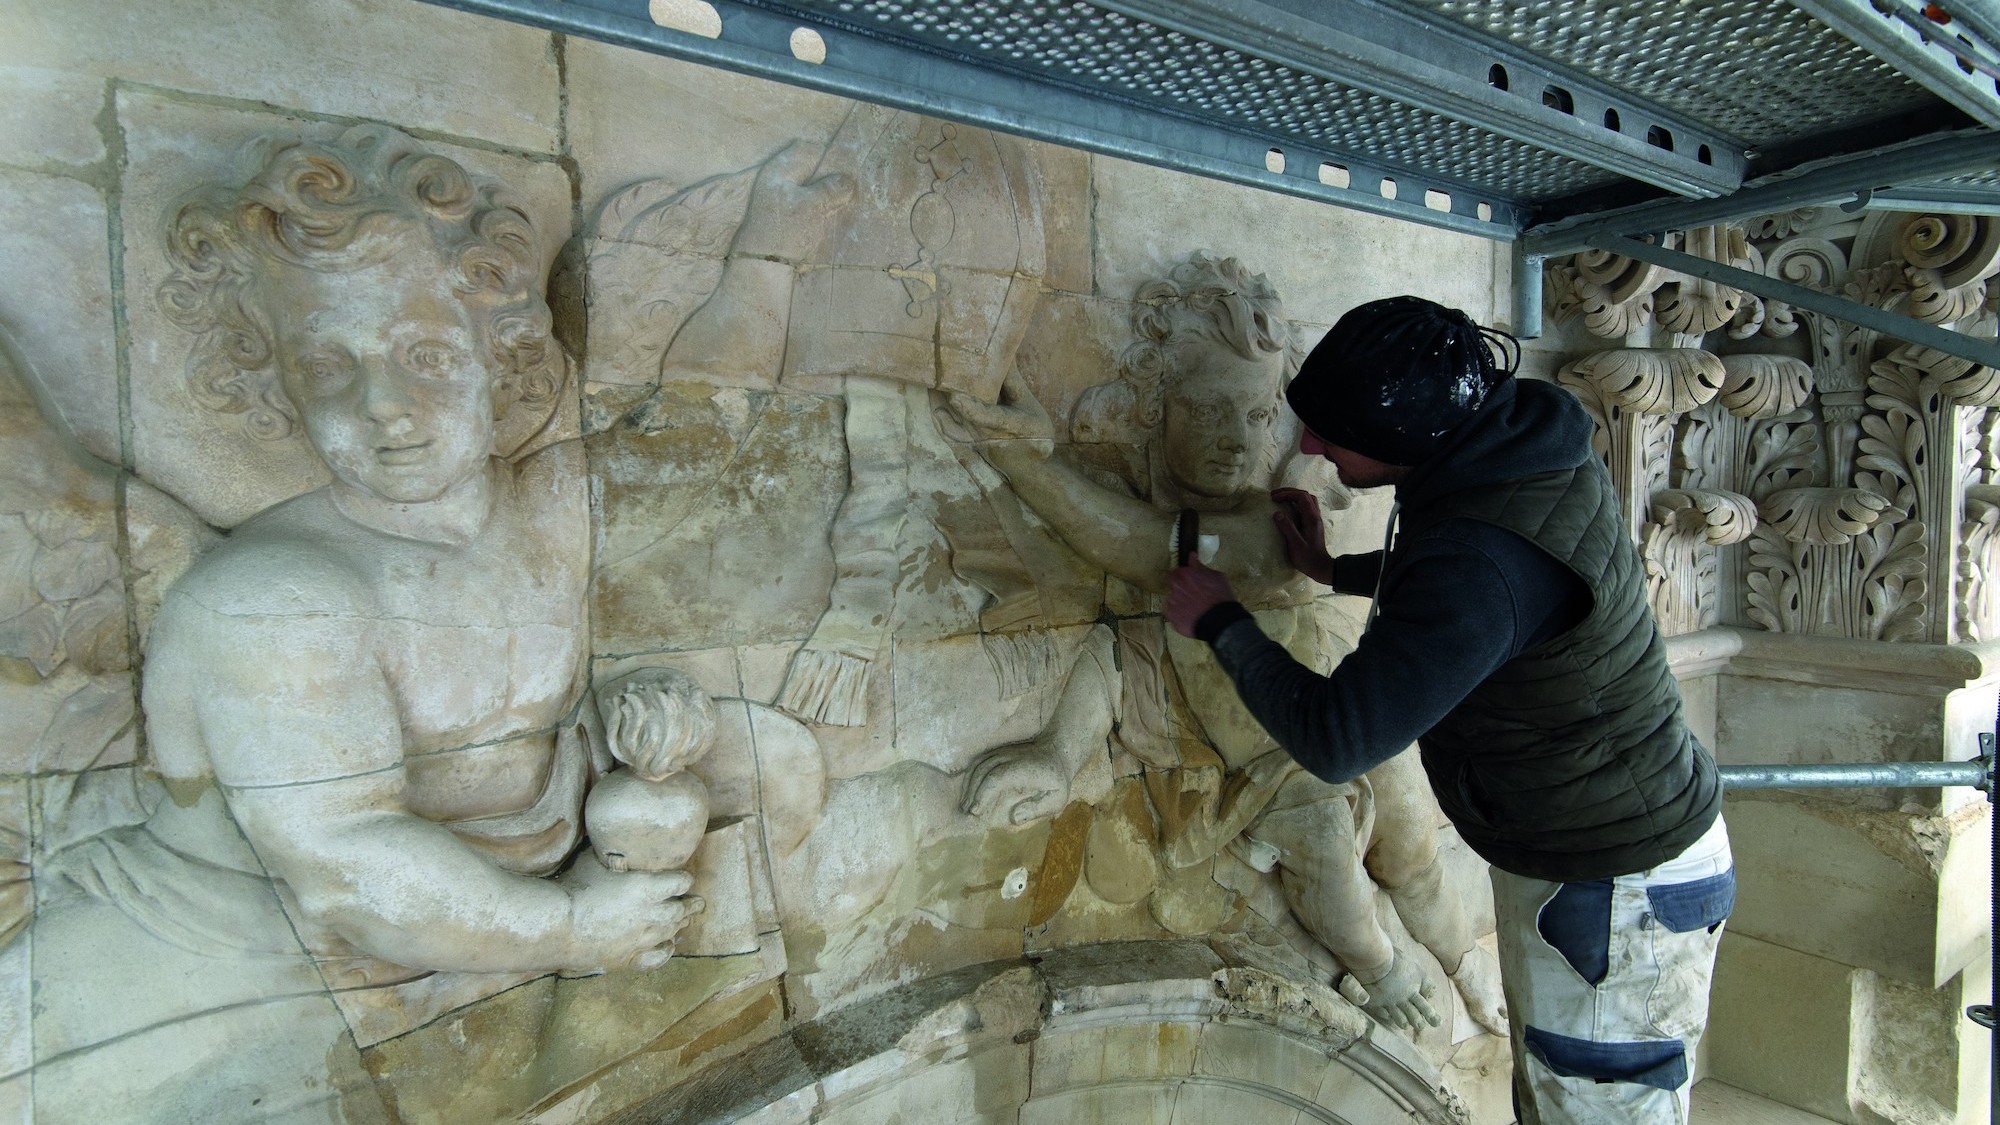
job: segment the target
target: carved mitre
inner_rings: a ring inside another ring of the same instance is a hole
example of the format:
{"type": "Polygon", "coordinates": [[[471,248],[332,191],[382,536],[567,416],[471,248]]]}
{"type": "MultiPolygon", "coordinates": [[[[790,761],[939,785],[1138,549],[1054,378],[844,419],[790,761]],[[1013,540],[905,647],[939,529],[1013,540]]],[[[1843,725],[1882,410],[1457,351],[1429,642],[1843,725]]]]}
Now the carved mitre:
{"type": "Polygon", "coordinates": [[[1895,249],[1908,263],[1908,275],[1912,289],[1909,312],[1917,318],[1936,325],[1957,321],[1975,313],[1986,300],[1986,280],[2000,270],[2000,224],[1985,216],[1924,214],[1912,217],[1901,230],[1895,249]]]}
{"type": "Polygon", "coordinates": [[[839,231],[828,241],[826,262],[803,265],[795,292],[785,376],[868,375],[963,391],[989,403],[995,400],[1037,303],[1045,267],[1044,188],[1031,152],[1022,142],[995,133],[866,105],[857,109],[830,143],[820,174],[845,173],[860,187],[839,231]]]}
{"type": "Polygon", "coordinates": [[[1891,500],[1869,491],[1853,488],[1808,487],[1774,492],[1758,507],[1762,521],[1790,541],[1820,546],[1843,545],[1872,528],[1893,505],[1891,500]]]}
{"type": "Polygon", "coordinates": [[[1725,376],[1719,400],[1731,414],[1748,419],[1770,419],[1780,417],[1799,409],[1807,402],[1814,388],[1814,374],[1810,365],[1793,357],[1765,354],[1738,354],[1721,358],[1725,376]]]}
{"type": "Polygon", "coordinates": [[[1655,493],[1652,499],[1652,516],[1654,521],[1674,534],[1700,538],[1711,546],[1725,546],[1747,540],[1757,525],[1757,510],[1749,498],[1735,493],[1697,489],[1670,489],[1655,493]]]}
{"type": "Polygon", "coordinates": [[[1701,349],[1629,349],[1597,352],[1564,366],[1558,380],[1566,385],[1588,387],[1609,406],[1637,413],[1667,415],[1686,413],[1715,398],[1724,385],[1726,374],[1722,359],[1701,349]]]}

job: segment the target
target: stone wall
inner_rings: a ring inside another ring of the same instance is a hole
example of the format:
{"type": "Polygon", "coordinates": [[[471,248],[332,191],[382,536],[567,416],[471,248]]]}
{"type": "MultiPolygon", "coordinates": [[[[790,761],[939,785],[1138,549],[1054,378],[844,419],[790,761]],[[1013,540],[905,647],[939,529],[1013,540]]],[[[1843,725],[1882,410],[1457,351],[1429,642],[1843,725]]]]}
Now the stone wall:
{"type": "MultiPolygon", "coordinates": [[[[0,1119],[30,1121],[856,1121],[1510,1120],[1484,878],[1406,760],[1344,787],[1298,775],[1241,711],[1205,653],[1162,629],[1156,599],[1176,512],[1190,506],[1268,628],[1323,668],[1353,645],[1364,605],[1299,589],[1275,563],[1265,490],[1282,482],[1319,493],[1336,553],[1380,543],[1388,497],[1349,493],[1301,460],[1275,388],[1299,351],[1356,302],[1411,290],[1506,326],[1506,252],[1489,243],[871,107],[400,0],[0,0],[0,264],[0,908],[0,1119]],[[1400,1031],[1353,971],[1397,955],[1419,964],[1439,1026],[1400,1031]]],[[[1551,271],[1560,330],[1529,346],[1524,372],[1565,381],[1599,412],[1698,732],[1728,761],[1941,757],[1988,721],[1989,388],[1971,374],[1769,308],[1595,258],[1551,271]],[[1796,599],[1800,568],[1830,559],[1856,577],[1796,599]],[[1973,470],[1922,477],[1912,449],[1973,470]]],[[[1710,1071],[1839,1120],[1948,1113],[1973,1064],[1938,1064],[1982,950],[1977,803],[1925,794],[1914,802],[1732,799],[1746,902],[1724,945],[1710,1071]],[[1844,897],[1795,902],[1803,855],[1835,857],[1844,897]]],[[[1827,214],[1768,220],[1744,246],[1771,270],[1852,257],[1869,298],[1960,321],[1985,308],[1984,227],[1929,234],[1827,214]]]]}
{"type": "Polygon", "coordinates": [[[968,1118],[1055,1120],[1142,1079],[1158,1088],[1144,1121],[1218,1112],[1502,1119],[1505,1092],[1482,875],[1408,772],[1326,787],[1276,759],[1200,652],[1163,632],[1154,595],[1174,510],[1197,505],[1265,617],[1322,666],[1353,643],[1360,607],[1300,591],[1272,568],[1266,489],[1286,481],[1322,494],[1337,549],[1379,543],[1387,497],[1350,495],[1296,459],[1275,388],[1298,351],[1359,300],[1413,290],[1492,322],[1507,306],[1504,254],[1488,243],[1013,139],[399,0],[0,3],[0,163],[4,462],[0,484],[0,819],[6,835],[6,949],[0,955],[0,1118],[28,1121],[575,1121],[693,1119],[720,1094],[776,1119],[886,1120],[882,1106],[950,1096],[968,1118]],[[1420,961],[1442,1026],[1399,1035],[1365,1016],[1366,990],[1333,982],[1391,952],[1420,961]],[[1212,335],[1250,371],[1217,407],[1163,339],[1212,335]],[[1351,904],[1333,919],[1294,917],[1287,894],[1351,904]],[[1034,479],[1050,441],[1063,477],[1034,479]]]}

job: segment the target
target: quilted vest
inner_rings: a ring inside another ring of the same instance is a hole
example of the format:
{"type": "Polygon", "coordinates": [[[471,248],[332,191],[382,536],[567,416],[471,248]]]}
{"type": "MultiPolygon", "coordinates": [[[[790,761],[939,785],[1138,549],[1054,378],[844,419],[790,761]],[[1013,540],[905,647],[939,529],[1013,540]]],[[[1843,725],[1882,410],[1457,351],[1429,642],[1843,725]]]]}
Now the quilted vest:
{"type": "Polygon", "coordinates": [[[1420,740],[1422,759],[1443,808],[1469,846],[1494,866],[1528,877],[1569,883],[1641,871],[1673,858],[1702,835],[1719,811],[1721,788],[1713,760],[1684,725],[1680,696],[1646,597],[1641,561],[1627,534],[1608,472],[1592,457],[1579,467],[1452,493],[1403,516],[1406,542],[1441,520],[1470,517],[1521,535],[1577,573],[1589,589],[1593,606],[1580,624],[1521,653],[1495,671],[1420,740]]]}

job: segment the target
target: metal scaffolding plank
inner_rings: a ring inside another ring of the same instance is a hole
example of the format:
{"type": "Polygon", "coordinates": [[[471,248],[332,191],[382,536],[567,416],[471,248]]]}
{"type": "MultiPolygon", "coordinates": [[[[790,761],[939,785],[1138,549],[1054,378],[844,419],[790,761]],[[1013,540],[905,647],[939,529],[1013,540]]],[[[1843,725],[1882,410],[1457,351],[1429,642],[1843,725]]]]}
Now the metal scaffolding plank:
{"type": "Polygon", "coordinates": [[[440,6],[480,14],[1028,137],[1498,240],[1512,240],[1527,217],[1519,203],[1473,187],[1333,150],[1312,151],[1291,140],[1253,134],[1142,104],[1079,92],[1069,86],[868,35],[772,5],[711,0],[720,18],[720,35],[711,38],[658,25],[650,18],[648,0],[427,0],[440,6]],[[805,27],[824,43],[824,62],[811,62],[794,54],[794,33],[805,27]],[[1273,170],[1268,158],[1282,147],[1281,170],[1273,170]]]}
{"type": "Polygon", "coordinates": [[[1994,76],[1970,67],[1962,67],[1957,56],[1939,44],[1926,38],[1919,25],[1926,17],[1915,12],[1922,5],[1898,5],[1891,0],[1885,11],[1871,0],[1791,0],[1797,6],[1987,126],[2000,129],[2000,92],[1994,76]]]}
{"type": "Polygon", "coordinates": [[[2000,369],[2000,341],[1973,337],[1882,309],[1757,273],[1626,237],[1603,235],[1592,239],[1591,248],[1658,265],[1671,270],[1783,302],[1915,344],[1969,360],[1986,367],[2000,369]]]}
{"type": "Polygon", "coordinates": [[[1097,0],[1100,6],[1412,105],[1683,195],[1707,197],[1733,191],[1742,181],[1746,164],[1742,143],[1701,122],[1620,91],[1593,78],[1466,29],[1373,0],[1097,0]]]}
{"type": "Polygon", "coordinates": [[[1926,184],[1966,172],[1989,170],[2000,164],[2000,133],[1979,129],[1943,134],[1891,147],[1843,157],[1772,177],[1715,200],[1657,202],[1571,218],[1525,231],[1520,243],[1526,255],[1555,258],[1593,248],[1600,237],[1641,235],[1712,225],[1779,211],[1846,200],[1907,184],[1926,184]]]}

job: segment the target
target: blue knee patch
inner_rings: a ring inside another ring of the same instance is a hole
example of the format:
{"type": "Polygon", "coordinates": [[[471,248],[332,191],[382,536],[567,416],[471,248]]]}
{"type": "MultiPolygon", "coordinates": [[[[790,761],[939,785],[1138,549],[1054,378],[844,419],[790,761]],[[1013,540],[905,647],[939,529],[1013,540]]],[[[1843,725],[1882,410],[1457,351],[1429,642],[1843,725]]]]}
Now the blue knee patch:
{"type": "Polygon", "coordinates": [[[1651,886],[1647,888],[1650,912],[1670,931],[1686,934],[1702,927],[1712,931],[1729,917],[1736,896],[1733,868],[1718,875],[1685,883],[1651,886]]]}
{"type": "Polygon", "coordinates": [[[1601,983],[1607,974],[1613,883],[1610,879],[1563,884],[1552,899],[1542,907],[1537,919],[1537,930],[1544,940],[1561,954],[1580,977],[1593,986],[1601,983]]]}
{"type": "Polygon", "coordinates": [[[1556,1075],[1604,1082],[1623,1081],[1673,1092],[1685,1084],[1689,1076],[1684,1045],[1679,1039],[1623,1042],[1595,1042],[1565,1036],[1530,1026],[1523,1029],[1526,1048],[1556,1075]]]}

